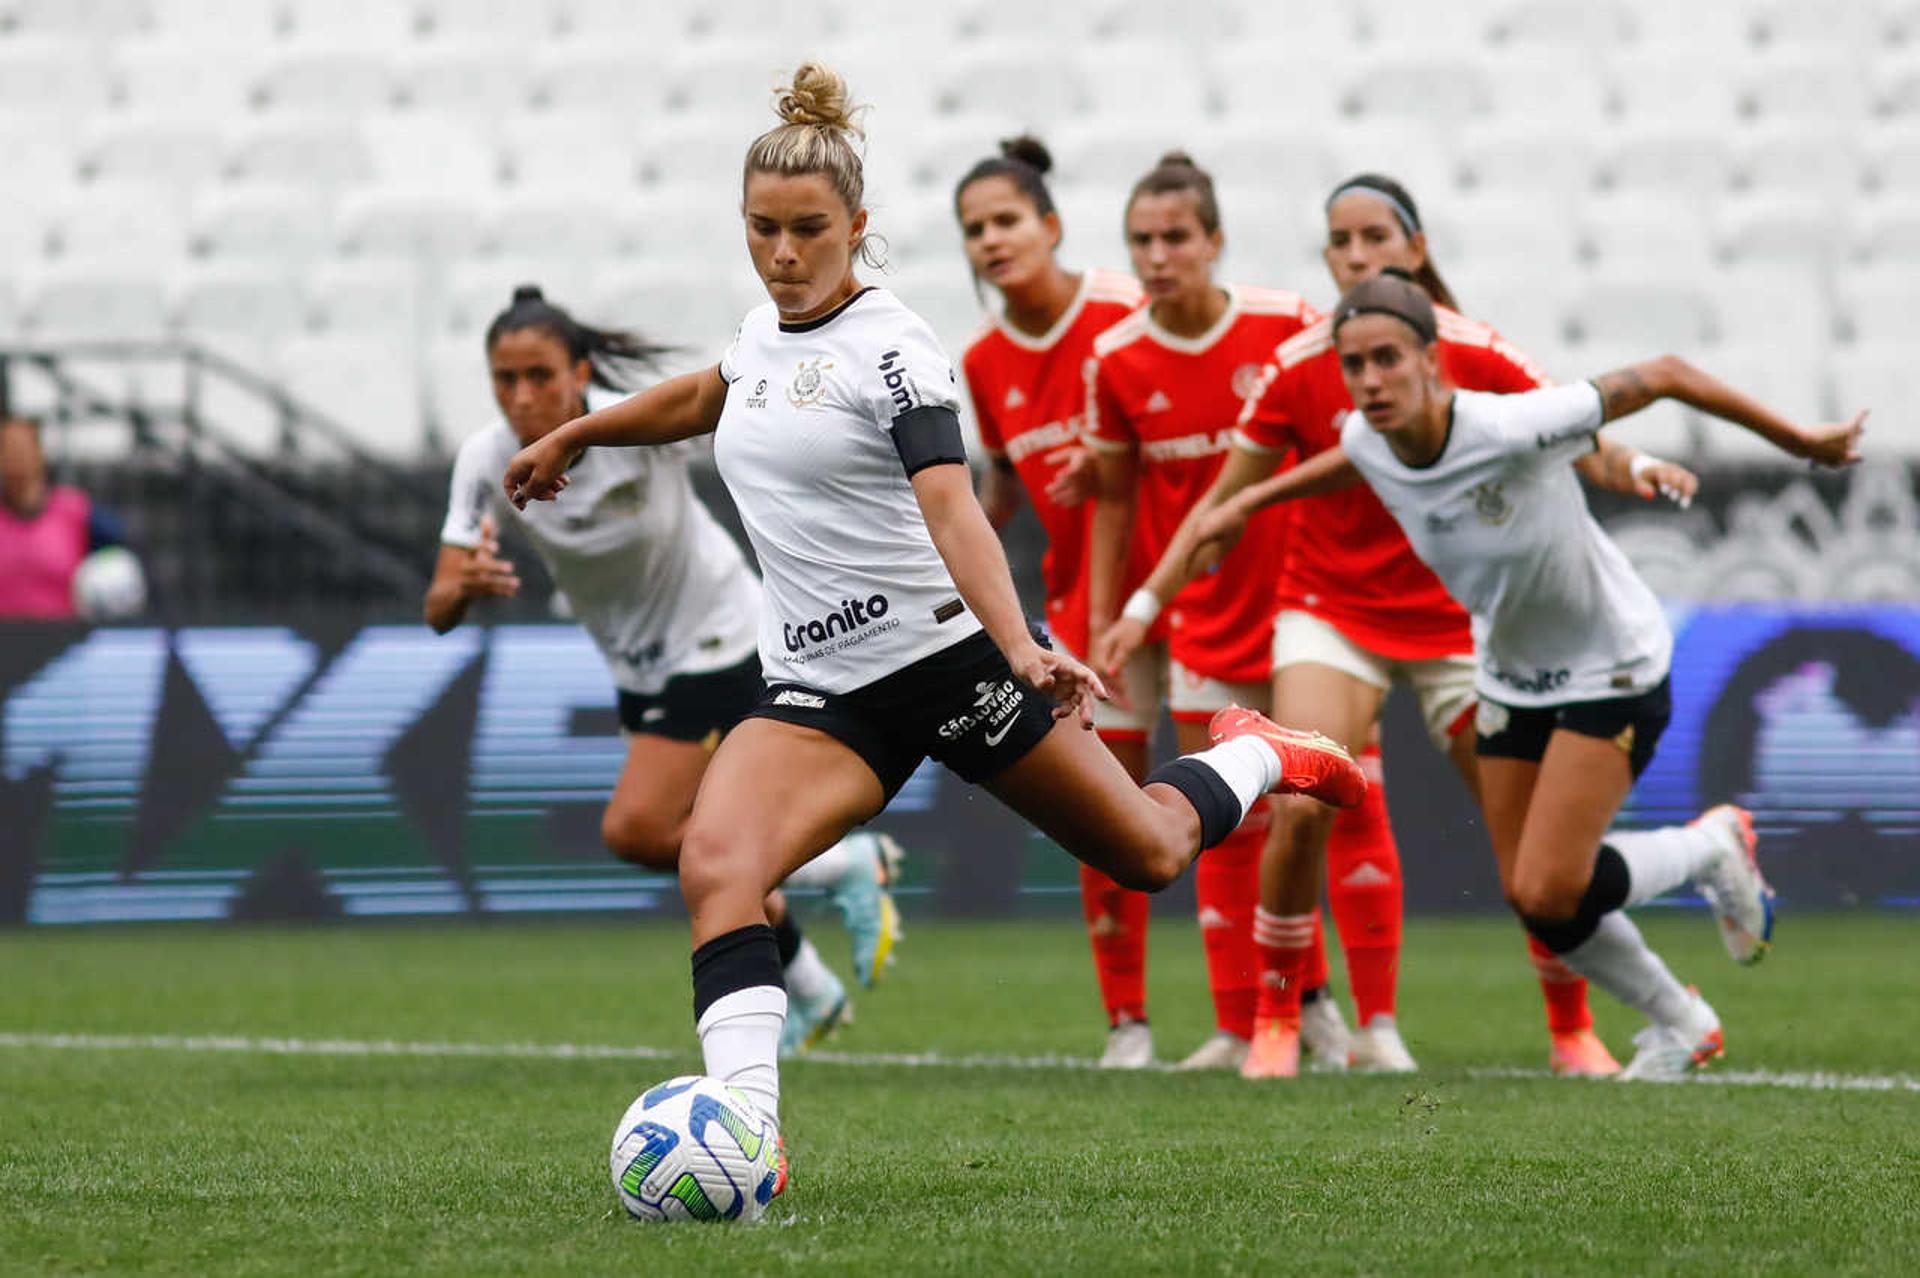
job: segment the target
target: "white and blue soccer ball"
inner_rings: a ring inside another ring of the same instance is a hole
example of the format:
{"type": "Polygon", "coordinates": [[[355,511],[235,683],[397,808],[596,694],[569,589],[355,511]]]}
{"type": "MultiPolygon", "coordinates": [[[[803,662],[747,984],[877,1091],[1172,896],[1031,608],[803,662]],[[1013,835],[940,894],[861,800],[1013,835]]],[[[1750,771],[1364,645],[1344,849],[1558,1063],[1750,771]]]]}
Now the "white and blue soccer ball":
{"type": "Polygon", "coordinates": [[[648,1221],[751,1221],[760,1219],[779,1186],[781,1157],[777,1129],[743,1094],[708,1076],[680,1076],[651,1087],[628,1107],[613,1135],[610,1163],[611,1179],[622,1205],[633,1218],[648,1221]]]}
{"type": "Polygon", "coordinates": [[[86,556],[77,567],[72,584],[73,603],[81,619],[94,622],[125,620],[143,612],[147,601],[146,579],[138,558],[124,547],[114,546],[101,549],[86,556]]]}

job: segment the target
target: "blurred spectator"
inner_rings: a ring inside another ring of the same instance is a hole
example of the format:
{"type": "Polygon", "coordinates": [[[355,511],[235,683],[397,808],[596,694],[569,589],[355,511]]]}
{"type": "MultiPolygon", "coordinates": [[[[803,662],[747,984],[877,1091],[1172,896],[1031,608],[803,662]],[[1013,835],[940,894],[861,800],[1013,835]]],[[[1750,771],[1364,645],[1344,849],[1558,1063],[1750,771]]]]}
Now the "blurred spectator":
{"type": "Polygon", "coordinates": [[[119,521],[76,488],[50,485],[37,421],[19,417],[0,420],[0,619],[72,620],[77,614],[74,596],[74,576],[88,555],[105,547],[121,545],[124,539],[119,521]]]}

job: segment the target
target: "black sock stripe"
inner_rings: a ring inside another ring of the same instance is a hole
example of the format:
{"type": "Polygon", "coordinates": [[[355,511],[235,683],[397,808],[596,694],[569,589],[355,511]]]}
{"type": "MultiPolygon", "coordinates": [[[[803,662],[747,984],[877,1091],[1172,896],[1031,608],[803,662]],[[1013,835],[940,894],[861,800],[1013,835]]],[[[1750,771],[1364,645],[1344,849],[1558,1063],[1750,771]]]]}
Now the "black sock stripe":
{"type": "Polygon", "coordinates": [[[797,955],[802,942],[802,934],[790,910],[772,927],[779,958],[782,968],[790,964],[797,955]]]}
{"type": "Polygon", "coordinates": [[[732,993],[759,985],[785,989],[774,929],[763,923],[745,926],[712,939],[695,950],[692,956],[695,1019],[696,1023],[716,1001],[732,993]]]}
{"type": "Polygon", "coordinates": [[[1523,915],[1522,920],[1527,929],[1556,955],[1566,953],[1585,943],[1596,932],[1604,915],[1625,906],[1630,886],[1630,871],[1622,855],[1610,845],[1602,844],[1596,857],[1593,874],[1574,915],[1566,919],[1544,919],[1523,915]]]}
{"type": "Polygon", "coordinates": [[[1238,797],[1220,776],[1210,768],[1188,757],[1179,757],[1156,769],[1147,779],[1147,784],[1159,783],[1171,786],[1180,792],[1196,810],[1201,824],[1201,850],[1216,845],[1227,837],[1239,826],[1244,816],[1238,797]]]}

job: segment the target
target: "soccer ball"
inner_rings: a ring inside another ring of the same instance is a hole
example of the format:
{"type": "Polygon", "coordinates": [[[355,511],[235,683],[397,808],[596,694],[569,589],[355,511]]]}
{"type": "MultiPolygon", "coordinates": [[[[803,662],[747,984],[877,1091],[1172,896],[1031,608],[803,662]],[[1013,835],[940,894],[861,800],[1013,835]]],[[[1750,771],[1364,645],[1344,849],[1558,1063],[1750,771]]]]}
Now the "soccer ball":
{"type": "Polygon", "coordinates": [[[782,1171],[777,1129],[743,1095],[710,1076],[680,1076],[651,1087],[628,1107],[613,1135],[610,1163],[611,1178],[621,1203],[633,1218],[649,1221],[751,1221],[760,1218],[779,1185],[782,1171]]]}
{"type": "Polygon", "coordinates": [[[75,572],[72,584],[73,603],[79,616],[88,621],[122,620],[135,616],[145,608],[147,597],[146,581],[139,560],[125,547],[111,546],[92,553],[82,560],[75,572]]]}

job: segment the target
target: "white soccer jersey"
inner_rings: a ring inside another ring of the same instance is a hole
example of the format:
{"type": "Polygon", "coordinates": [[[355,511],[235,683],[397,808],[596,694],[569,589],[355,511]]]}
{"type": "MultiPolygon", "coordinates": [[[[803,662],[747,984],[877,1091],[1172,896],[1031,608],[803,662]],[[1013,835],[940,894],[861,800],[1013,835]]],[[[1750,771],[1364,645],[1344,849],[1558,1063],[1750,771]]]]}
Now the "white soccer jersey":
{"type": "Polygon", "coordinates": [[[868,288],[826,316],[799,324],[783,324],[771,302],[748,313],[719,367],[729,389],[715,444],[715,458],[743,519],[762,571],[767,604],[761,631],[762,668],[768,683],[793,682],[836,693],[858,688],[976,633],[981,625],[965,606],[930,536],[890,431],[896,418],[923,408],[957,410],[958,396],[951,364],[925,322],[885,289],[868,288]]]}
{"type": "MultiPolygon", "coordinates": [[[[519,512],[505,499],[502,482],[506,467],[523,445],[503,420],[469,435],[456,455],[442,543],[470,548],[478,544],[483,513],[515,521],[531,540],[553,578],[605,658],[617,687],[640,694],[658,693],[671,676],[720,670],[745,660],[754,650],[761,608],[759,587],[740,549],[694,494],[688,470],[695,448],[592,448],[569,471],[569,485],[553,502],[533,502],[519,512]]],[[[618,399],[596,392],[589,396],[590,409],[618,399]]]]}
{"type": "Polygon", "coordinates": [[[1348,414],[1341,433],[1345,451],[1403,529],[1416,551],[1473,617],[1480,694],[1494,701],[1517,706],[1540,706],[1635,695],[1655,687],[1669,671],[1673,639],[1659,602],[1590,514],[1570,460],[1592,450],[1603,419],[1599,392],[1586,382],[1514,395],[1455,391],[1448,437],[1438,458],[1424,469],[1403,464],[1359,411],[1348,414]]]}

